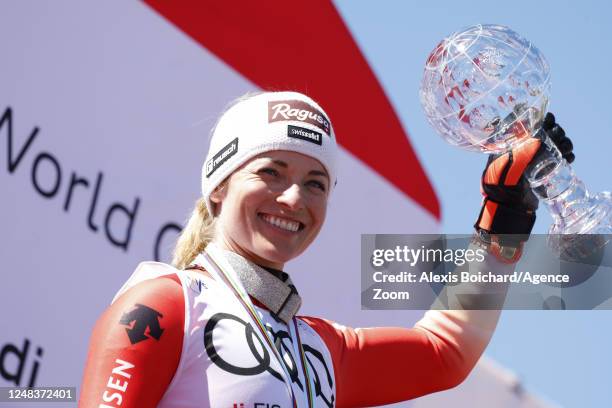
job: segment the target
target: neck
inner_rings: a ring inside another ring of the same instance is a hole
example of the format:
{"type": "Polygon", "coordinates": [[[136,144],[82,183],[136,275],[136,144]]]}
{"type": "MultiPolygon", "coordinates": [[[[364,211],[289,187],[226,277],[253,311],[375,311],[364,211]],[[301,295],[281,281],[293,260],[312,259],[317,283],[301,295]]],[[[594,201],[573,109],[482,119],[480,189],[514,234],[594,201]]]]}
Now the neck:
{"type": "Polygon", "coordinates": [[[233,252],[258,265],[266,269],[270,268],[276,270],[283,271],[284,267],[284,263],[270,261],[253,253],[242,248],[231,240],[226,238],[224,234],[220,233],[214,238],[212,242],[218,246],[219,248],[233,252]]]}
{"type": "MultiPolygon", "coordinates": [[[[227,246],[222,247],[213,241],[205,250],[212,258],[223,259],[225,263],[217,263],[217,267],[221,269],[222,275],[228,273],[238,279],[245,291],[251,298],[256,300],[268,309],[274,318],[288,324],[297,312],[302,302],[298,293],[289,276],[283,272],[271,267],[259,265],[227,246]]],[[[204,269],[208,266],[206,262],[202,262],[204,269]]],[[[207,260],[203,257],[202,261],[207,260]]],[[[214,266],[211,270],[215,270],[214,266]]]]}

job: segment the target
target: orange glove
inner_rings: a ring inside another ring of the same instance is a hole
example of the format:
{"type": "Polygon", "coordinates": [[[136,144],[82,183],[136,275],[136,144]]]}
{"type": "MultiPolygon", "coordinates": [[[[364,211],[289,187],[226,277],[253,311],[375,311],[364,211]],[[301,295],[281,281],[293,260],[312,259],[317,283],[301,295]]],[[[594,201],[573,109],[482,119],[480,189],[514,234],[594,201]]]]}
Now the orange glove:
{"type": "MultiPolygon", "coordinates": [[[[519,241],[525,241],[530,233],[536,220],[536,211],[538,207],[538,199],[531,190],[528,180],[524,175],[525,170],[543,148],[538,138],[531,138],[509,152],[490,156],[482,176],[481,187],[484,198],[483,205],[475,225],[478,231],[482,230],[490,234],[519,234],[515,239],[519,241]]],[[[556,123],[553,114],[547,113],[541,129],[555,144],[564,158],[570,163],[574,161],[573,146],[571,140],[565,136],[564,130],[556,123]]]]}

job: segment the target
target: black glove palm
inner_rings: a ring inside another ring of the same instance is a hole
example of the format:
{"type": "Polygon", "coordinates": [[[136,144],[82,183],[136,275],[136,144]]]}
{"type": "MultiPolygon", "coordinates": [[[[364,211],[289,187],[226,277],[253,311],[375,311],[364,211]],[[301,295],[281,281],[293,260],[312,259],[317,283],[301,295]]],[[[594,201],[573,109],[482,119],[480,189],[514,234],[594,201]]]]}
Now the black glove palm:
{"type": "MultiPolygon", "coordinates": [[[[531,162],[538,159],[538,154],[542,151],[543,147],[539,138],[531,138],[509,152],[490,156],[482,176],[481,185],[484,200],[482,208],[475,226],[476,230],[484,230],[492,234],[515,234],[528,235],[531,231],[536,220],[535,212],[538,207],[538,199],[531,190],[528,180],[524,175],[524,171],[531,162]]],[[[573,145],[570,139],[566,137],[564,130],[555,122],[553,113],[547,113],[541,129],[555,144],[564,158],[570,163],[574,161],[573,145]]]]}

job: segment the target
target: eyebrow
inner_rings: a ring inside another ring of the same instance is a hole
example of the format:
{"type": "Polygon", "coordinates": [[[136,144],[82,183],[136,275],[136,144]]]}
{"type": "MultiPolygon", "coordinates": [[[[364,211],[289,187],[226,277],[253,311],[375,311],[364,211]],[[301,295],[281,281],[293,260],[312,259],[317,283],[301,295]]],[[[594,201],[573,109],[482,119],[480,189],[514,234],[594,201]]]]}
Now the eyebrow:
{"type": "Polygon", "coordinates": [[[274,163],[280,166],[280,167],[287,168],[288,166],[289,165],[285,162],[280,160],[273,160],[273,164],[274,163]]]}
{"type": "MultiPolygon", "coordinates": [[[[327,177],[329,180],[329,177],[327,173],[323,171],[315,170],[311,170],[308,174],[310,175],[327,177]]],[[[281,160],[275,159],[277,160],[273,160],[273,163],[283,168],[288,168],[288,164],[285,162],[281,160]]]]}
{"type": "Polygon", "coordinates": [[[324,172],[316,170],[313,170],[308,173],[310,175],[321,176],[329,178],[329,177],[326,172],[324,172]]]}

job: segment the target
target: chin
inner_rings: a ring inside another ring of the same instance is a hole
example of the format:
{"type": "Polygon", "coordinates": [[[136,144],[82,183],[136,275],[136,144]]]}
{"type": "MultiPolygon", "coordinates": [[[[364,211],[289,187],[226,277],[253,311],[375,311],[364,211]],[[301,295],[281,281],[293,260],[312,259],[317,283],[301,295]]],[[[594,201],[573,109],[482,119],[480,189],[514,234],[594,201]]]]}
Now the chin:
{"type": "Polygon", "coordinates": [[[265,244],[260,246],[260,250],[256,252],[258,256],[270,262],[275,263],[284,264],[290,261],[298,256],[301,252],[296,251],[289,248],[284,248],[277,246],[269,242],[265,244]]]}

